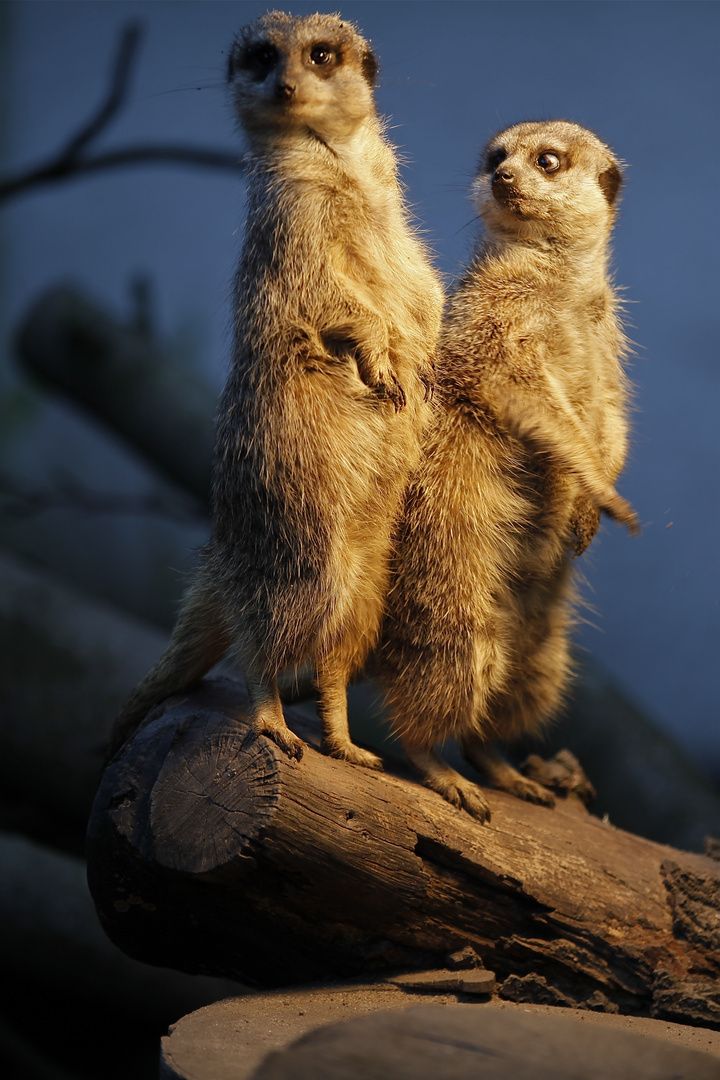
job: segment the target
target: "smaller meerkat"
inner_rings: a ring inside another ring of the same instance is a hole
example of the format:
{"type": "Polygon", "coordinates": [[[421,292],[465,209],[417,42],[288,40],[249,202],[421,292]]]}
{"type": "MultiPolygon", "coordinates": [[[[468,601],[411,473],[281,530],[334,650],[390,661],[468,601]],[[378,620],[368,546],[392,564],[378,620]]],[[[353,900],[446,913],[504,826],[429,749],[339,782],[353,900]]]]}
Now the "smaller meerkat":
{"type": "Polygon", "coordinates": [[[351,743],[347,727],[346,684],[377,640],[388,581],[391,538],[409,473],[419,458],[421,432],[431,415],[427,399],[442,308],[442,287],[412,226],[398,179],[396,158],[374,106],[375,55],[355,27],[336,15],[293,16],[275,10],[242,29],[233,45],[227,69],[233,107],[246,137],[247,219],[234,296],[235,335],[230,375],[219,406],[212,497],[212,534],[164,655],[127,700],[111,735],[111,754],[134,731],[153,705],[194,685],[231,647],[237,654],[251,700],[251,731],[271,737],[289,756],[300,757],[304,745],[285,725],[277,684],[279,671],[309,662],[316,671],[326,752],[359,764],[380,768],[380,759],[351,743]]]}
{"type": "Polygon", "coordinates": [[[436,394],[437,419],[425,440],[423,458],[410,485],[399,530],[382,640],[375,659],[395,729],[408,755],[428,785],[484,822],[491,815],[481,789],[444,763],[435,747],[454,736],[467,760],[495,786],[530,800],[552,805],[551,793],[514,770],[491,745],[538,728],[560,705],[571,671],[569,637],[575,593],[570,559],[590,543],[602,510],[637,533],[637,516],[613,486],[626,457],[628,386],[621,362],[626,347],[608,267],[608,246],[621,179],[619,160],[594,134],[570,122],[522,123],[500,133],[487,145],[473,191],[487,234],[449,301],[439,347],[436,394]]]}

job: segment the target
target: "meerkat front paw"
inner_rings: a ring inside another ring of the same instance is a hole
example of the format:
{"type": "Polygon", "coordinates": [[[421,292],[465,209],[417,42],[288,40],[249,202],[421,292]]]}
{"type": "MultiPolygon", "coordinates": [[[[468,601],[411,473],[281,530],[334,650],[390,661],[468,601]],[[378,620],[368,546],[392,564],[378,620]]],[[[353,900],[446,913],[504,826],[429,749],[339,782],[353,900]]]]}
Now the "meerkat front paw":
{"type": "Polygon", "coordinates": [[[378,375],[375,387],[376,392],[382,397],[392,402],[395,412],[399,412],[406,404],[406,393],[392,370],[387,373],[380,371],[378,375]]]}
{"type": "Polygon", "coordinates": [[[420,381],[424,388],[424,401],[432,401],[434,397],[437,379],[436,362],[436,356],[431,354],[428,358],[426,365],[421,368],[419,374],[420,381]]]}
{"type": "Polygon", "coordinates": [[[576,501],[570,525],[575,537],[575,543],[573,547],[573,556],[578,557],[587,549],[599,528],[601,514],[600,509],[585,498],[579,497],[576,501]]]}
{"type": "Polygon", "coordinates": [[[406,397],[405,392],[393,369],[390,355],[386,349],[374,349],[368,348],[363,350],[357,349],[356,356],[358,374],[367,387],[373,391],[380,397],[392,402],[397,413],[406,405],[406,397]]]}

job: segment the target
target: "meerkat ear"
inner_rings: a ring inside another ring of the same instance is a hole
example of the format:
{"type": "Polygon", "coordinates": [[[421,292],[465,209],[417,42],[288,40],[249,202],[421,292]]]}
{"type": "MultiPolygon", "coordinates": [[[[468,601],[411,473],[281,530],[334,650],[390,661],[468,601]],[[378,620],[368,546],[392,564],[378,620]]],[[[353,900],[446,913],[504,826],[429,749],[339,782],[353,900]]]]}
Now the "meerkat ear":
{"type": "Polygon", "coordinates": [[[374,84],[378,69],[378,62],[372,50],[368,48],[364,53],[362,57],[362,73],[371,88],[374,84]]]}
{"type": "Polygon", "coordinates": [[[619,168],[614,164],[599,175],[598,180],[599,185],[610,205],[614,204],[622,184],[622,176],[619,168]]]}

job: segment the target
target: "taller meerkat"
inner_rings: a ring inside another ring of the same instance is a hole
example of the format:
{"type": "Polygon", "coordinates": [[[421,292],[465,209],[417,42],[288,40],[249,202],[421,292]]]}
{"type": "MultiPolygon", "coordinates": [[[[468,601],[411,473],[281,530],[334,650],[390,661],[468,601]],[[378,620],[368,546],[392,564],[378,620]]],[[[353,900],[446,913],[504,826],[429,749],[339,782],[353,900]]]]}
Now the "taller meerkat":
{"type": "Polygon", "coordinates": [[[558,708],[570,674],[569,635],[574,595],[570,560],[590,543],[602,510],[636,532],[636,516],[613,486],[626,457],[628,388],[621,361],[626,348],[608,268],[608,245],[621,178],[618,160],[594,134],[571,122],[523,123],[502,132],[488,144],[473,190],[487,235],[451,298],[440,342],[436,396],[438,419],[427,438],[423,459],[409,490],[398,538],[394,581],[390,591],[379,662],[396,731],[428,785],[484,821],[490,812],[481,790],[442,762],[434,747],[455,736],[466,758],[497,786],[533,801],[552,803],[549,793],[511,768],[491,747],[493,738],[511,739],[538,726],[558,708]]]}
{"type": "Polygon", "coordinates": [[[441,316],[442,292],[424,249],[412,228],[397,175],[396,159],[374,107],[375,56],[355,27],[334,14],[299,17],[272,11],[243,29],[234,42],[227,69],[233,105],[246,138],[247,220],[234,293],[235,330],[231,372],[219,406],[212,500],[212,533],[164,656],[133,693],[115,724],[111,746],[119,747],[155,703],[196,683],[232,646],[236,650],[250,696],[252,729],[268,735],[291,756],[301,756],[303,744],[285,725],[275,677],[281,669],[309,661],[316,667],[327,752],[368,766],[379,765],[378,758],[352,745],[347,733],[345,687],[376,641],[387,584],[391,535],[409,472],[418,459],[420,434],[428,418],[427,391],[441,316]]]}

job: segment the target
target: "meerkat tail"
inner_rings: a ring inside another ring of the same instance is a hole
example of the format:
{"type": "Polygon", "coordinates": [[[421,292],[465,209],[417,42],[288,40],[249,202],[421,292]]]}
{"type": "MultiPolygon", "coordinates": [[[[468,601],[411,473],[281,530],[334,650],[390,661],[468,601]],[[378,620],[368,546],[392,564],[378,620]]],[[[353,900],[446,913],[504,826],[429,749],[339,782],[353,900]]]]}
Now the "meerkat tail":
{"type": "Polygon", "coordinates": [[[110,736],[108,759],[114,756],[140,725],[152,708],[171,695],[184,692],[197,683],[221,659],[232,643],[233,635],[216,595],[197,580],[186,595],[168,647],[156,665],[132,692],[114,723],[110,736]]]}

